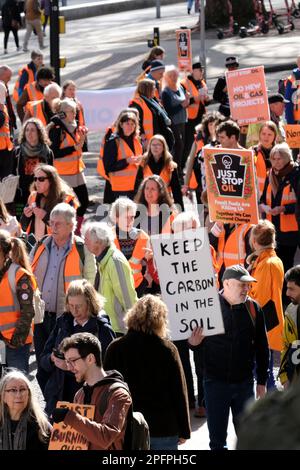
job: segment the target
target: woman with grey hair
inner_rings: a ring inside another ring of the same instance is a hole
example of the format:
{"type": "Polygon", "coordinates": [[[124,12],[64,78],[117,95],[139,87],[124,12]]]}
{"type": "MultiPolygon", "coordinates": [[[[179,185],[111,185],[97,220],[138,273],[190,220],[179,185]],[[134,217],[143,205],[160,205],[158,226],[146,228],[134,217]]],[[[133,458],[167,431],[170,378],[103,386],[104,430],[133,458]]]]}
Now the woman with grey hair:
{"type": "Polygon", "coordinates": [[[299,240],[298,224],[295,213],[296,211],[297,197],[296,197],[300,174],[298,164],[294,162],[290,148],[285,142],[274,146],[270,154],[271,169],[265,183],[264,190],[261,198],[259,207],[264,217],[274,224],[276,231],[276,236],[277,246],[276,251],[283,263],[285,272],[294,265],[294,258],[299,240]]]}
{"type": "Polygon", "coordinates": [[[32,384],[22,372],[16,369],[10,369],[2,378],[0,382],[0,450],[47,450],[51,431],[52,428],[45,414],[42,409],[38,398],[35,394],[32,384]]]}
{"type": "Polygon", "coordinates": [[[141,229],[134,227],[134,223],[137,210],[137,204],[127,198],[118,198],[112,205],[110,213],[110,217],[115,226],[115,237],[114,242],[116,246],[124,255],[129,262],[133,273],[135,287],[138,297],[141,297],[145,292],[152,280],[147,273],[146,263],[153,255],[150,246],[150,240],[148,234],[141,229]]]}
{"type": "Polygon", "coordinates": [[[53,102],[53,107],[57,113],[51,120],[53,125],[49,130],[49,137],[52,143],[51,148],[54,154],[54,164],[59,174],[73,189],[81,205],[77,208],[77,229],[76,233],[79,235],[85,212],[88,206],[89,201],[88,194],[84,172],[85,167],[82,156],[82,151],[88,129],[84,126],[80,126],[76,121],[76,103],[68,97],[62,100],[58,99],[53,102]]]}

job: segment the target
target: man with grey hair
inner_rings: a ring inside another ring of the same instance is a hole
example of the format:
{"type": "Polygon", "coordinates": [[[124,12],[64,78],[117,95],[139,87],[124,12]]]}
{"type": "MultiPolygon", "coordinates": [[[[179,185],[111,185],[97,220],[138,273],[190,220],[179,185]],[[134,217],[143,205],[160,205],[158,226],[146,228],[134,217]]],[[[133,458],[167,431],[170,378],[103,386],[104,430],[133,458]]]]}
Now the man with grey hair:
{"type": "Polygon", "coordinates": [[[44,92],[44,99],[42,100],[28,103],[26,112],[24,118],[23,123],[27,121],[29,118],[34,117],[40,119],[45,127],[49,124],[51,119],[54,115],[52,108],[52,104],[53,100],[61,97],[62,91],[61,87],[56,83],[51,83],[45,87],[44,92]]]}
{"type": "Polygon", "coordinates": [[[119,336],[125,333],[124,316],[128,309],[132,307],[137,300],[137,296],[134,286],[134,281],[130,265],[126,258],[116,247],[114,243],[114,234],[111,228],[108,224],[101,222],[88,222],[83,228],[84,237],[86,245],[91,252],[96,256],[97,268],[98,269],[95,281],[95,288],[106,298],[105,311],[109,316],[114,330],[119,336]]]}
{"type": "Polygon", "coordinates": [[[43,323],[35,325],[34,340],[38,369],[37,377],[42,391],[45,384],[43,380],[43,376],[39,364],[42,351],[51,331],[55,324],[57,318],[63,314],[65,307],[65,294],[70,282],[76,279],[86,279],[93,284],[96,272],[96,265],[94,256],[89,252],[81,238],[73,234],[76,227],[76,210],[68,204],[64,203],[60,203],[53,208],[50,215],[49,224],[51,228],[51,235],[47,235],[40,240],[34,247],[30,255],[32,267],[35,276],[44,301],[46,305],[45,317],[43,323]]]}

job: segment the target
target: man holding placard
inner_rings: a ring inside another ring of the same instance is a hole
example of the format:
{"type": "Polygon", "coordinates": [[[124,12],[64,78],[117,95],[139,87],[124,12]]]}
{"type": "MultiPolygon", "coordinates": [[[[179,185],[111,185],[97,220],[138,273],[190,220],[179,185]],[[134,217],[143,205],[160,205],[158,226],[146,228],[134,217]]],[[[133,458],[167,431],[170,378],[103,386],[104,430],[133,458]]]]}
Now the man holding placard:
{"type": "Polygon", "coordinates": [[[254,383],[253,370],[255,362],[257,375],[256,398],[265,396],[268,371],[269,351],[263,313],[258,304],[248,297],[251,282],[257,282],[241,265],[235,265],[226,269],[222,278],[224,287],[219,296],[225,330],[225,334],[204,337],[202,329],[198,327],[194,329],[189,341],[192,349],[200,345],[203,361],[204,395],[210,440],[210,449],[215,450],[227,449],[226,441],[229,413],[231,409],[235,429],[237,425],[237,420],[247,401],[254,397],[254,383]]]}

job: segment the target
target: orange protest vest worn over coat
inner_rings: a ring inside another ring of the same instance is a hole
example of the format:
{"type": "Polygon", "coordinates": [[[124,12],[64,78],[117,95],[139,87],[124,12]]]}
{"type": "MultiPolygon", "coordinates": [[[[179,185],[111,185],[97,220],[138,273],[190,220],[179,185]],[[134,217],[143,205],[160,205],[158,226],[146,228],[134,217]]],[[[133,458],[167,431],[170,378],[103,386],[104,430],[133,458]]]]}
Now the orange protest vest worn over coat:
{"type": "Polygon", "coordinates": [[[300,100],[298,90],[299,90],[299,82],[296,78],[294,74],[293,74],[287,78],[290,80],[292,84],[292,88],[293,88],[298,91],[295,94],[294,105],[294,110],[293,112],[294,116],[294,120],[299,122],[300,120],[300,100]]]}
{"type": "MultiPolygon", "coordinates": [[[[130,265],[132,272],[134,280],[134,285],[136,289],[139,286],[143,280],[142,267],[142,261],[145,257],[145,253],[146,253],[144,248],[149,248],[149,236],[142,230],[141,230],[135,244],[134,249],[130,258],[128,261],[130,265]]],[[[117,248],[121,251],[120,244],[118,238],[115,238],[114,242],[117,248]]]]}
{"type": "Polygon", "coordinates": [[[41,91],[37,89],[37,82],[35,81],[26,84],[24,88],[27,92],[30,103],[32,101],[36,101],[43,100],[44,96],[42,92],[41,91]]]}
{"type": "Polygon", "coordinates": [[[217,263],[220,267],[224,264],[225,268],[226,268],[235,264],[240,264],[244,265],[244,263],[246,256],[245,237],[247,233],[253,225],[251,224],[240,224],[233,230],[225,241],[225,232],[223,231],[218,239],[217,263]]]}
{"type": "MultiPolygon", "coordinates": [[[[12,290],[9,280],[8,271],[6,271],[0,283],[0,288],[1,292],[0,299],[0,331],[5,340],[10,341],[15,331],[17,323],[21,316],[20,307],[15,294],[12,290]]],[[[37,285],[34,277],[23,268],[20,266],[16,272],[15,279],[15,287],[24,274],[30,276],[32,286],[34,290],[37,288],[37,285]]],[[[32,343],[33,333],[33,320],[32,323],[31,328],[24,344],[28,344],[32,343]]]]}
{"type": "MultiPolygon", "coordinates": [[[[82,150],[73,150],[72,153],[61,158],[54,158],[54,166],[57,170],[60,175],[75,175],[82,172],[85,167],[82,157],[82,150]]],[[[74,146],[80,141],[76,133],[74,139],[69,133],[63,132],[63,139],[60,144],[60,150],[67,147],[74,146]]]]}
{"type": "Polygon", "coordinates": [[[273,248],[269,248],[262,252],[255,261],[250,274],[258,281],[251,285],[250,297],[257,301],[264,312],[265,320],[267,331],[268,341],[270,349],[280,351],[283,349],[283,322],[282,292],[284,277],[284,271],[283,264],[273,248]]]}
{"type": "MultiPolygon", "coordinates": [[[[65,259],[64,270],[64,288],[65,292],[66,292],[70,283],[74,280],[82,279],[81,264],[80,256],[76,247],[75,240],[73,244],[72,244],[70,252],[67,255],[65,259]]],[[[32,269],[34,273],[39,259],[46,248],[45,241],[42,241],[40,245],[37,249],[34,255],[32,263],[32,269]]]]}
{"type": "Polygon", "coordinates": [[[42,122],[44,126],[47,126],[48,123],[47,123],[43,110],[43,100],[35,102],[28,102],[26,105],[26,109],[30,114],[30,116],[38,119],[42,122]]]}
{"type": "Polygon", "coordinates": [[[19,93],[20,79],[23,73],[23,71],[26,71],[28,74],[28,80],[27,84],[34,82],[34,75],[33,70],[26,65],[26,66],[19,69],[18,73],[18,77],[15,84],[13,91],[12,97],[16,104],[19,99],[20,96],[19,93]]]}
{"type": "Polygon", "coordinates": [[[143,113],[143,123],[142,123],[145,134],[147,141],[149,141],[154,134],[153,127],[153,116],[151,111],[144,100],[140,97],[135,97],[131,102],[130,104],[135,103],[139,105],[142,109],[143,113]]]}
{"type": "MultiPolygon", "coordinates": [[[[109,173],[109,178],[111,185],[113,191],[130,191],[134,190],[134,189],[138,168],[135,164],[130,164],[122,170],[109,173]]],[[[116,140],[118,151],[117,156],[117,160],[119,161],[133,156],[138,156],[143,153],[141,144],[138,139],[134,136],[134,155],[131,149],[127,144],[122,138],[118,137],[116,140]]]]}
{"type": "MultiPolygon", "coordinates": [[[[192,171],[189,183],[189,189],[190,189],[194,190],[198,188],[199,185],[196,178],[194,170],[192,170],[192,171]]],[[[204,145],[204,141],[201,139],[197,141],[196,142],[196,153],[195,158],[204,145]]]]}
{"type": "Polygon", "coordinates": [[[3,111],[5,116],[5,120],[4,123],[0,129],[0,150],[12,150],[13,148],[13,144],[10,137],[9,118],[9,117],[6,105],[3,106],[3,111]]]}
{"type": "MultiPolygon", "coordinates": [[[[199,95],[199,91],[192,81],[190,80],[186,77],[181,82],[181,83],[186,90],[190,93],[191,97],[195,98],[195,97],[199,95]]],[[[190,104],[187,108],[188,119],[191,120],[196,119],[197,115],[198,115],[199,109],[201,103],[199,101],[198,103],[194,102],[195,103],[190,104]]],[[[201,82],[204,86],[205,84],[204,80],[201,80],[201,82]]],[[[204,110],[205,112],[205,107],[204,110]]]]}
{"type": "Polygon", "coordinates": [[[267,175],[267,169],[264,156],[260,150],[257,150],[257,152],[254,159],[256,172],[258,187],[260,197],[261,196],[263,192],[266,179],[267,175]]]}
{"type": "MultiPolygon", "coordinates": [[[[297,219],[296,218],[295,213],[291,214],[280,213],[280,232],[286,232],[297,231],[298,229],[297,219]]],[[[280,206],[284,206],[288,204],[297,204],[297,198],[295,193],[290,183],[288,185],[284,187],[283,191],[280,206]]],[[[272,208],[272,192],[270,182],[267,187],[266,196],[266,204],[272,208]]],[[[267,219],[272,222],[272,217],[270,214],[266,214],[267,219]]]]}
{"type": "MultiPolygon", "coordinates": [[[[172,173],[172,168],[164,166],[161,172],[158,176],[162,177],[161,178],[165,183],[169,191],[170,192],[171,192],[170,181],[171,183],[172,173]]],[[[153,176],[153,174],[148,164],[143,169],[143,173],[144,179],[150,176],[153,176]]]]}

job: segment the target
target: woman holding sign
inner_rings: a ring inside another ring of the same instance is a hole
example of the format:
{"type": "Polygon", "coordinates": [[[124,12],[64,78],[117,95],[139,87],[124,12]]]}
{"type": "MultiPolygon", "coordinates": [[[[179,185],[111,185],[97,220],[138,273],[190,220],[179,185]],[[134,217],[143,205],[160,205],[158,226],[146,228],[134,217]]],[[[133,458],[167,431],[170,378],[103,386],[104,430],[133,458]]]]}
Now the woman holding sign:
{"type": "Polygon", "coordinates": [[[260,209],[266,218],[273,223],[276,229],[276,236],[277,246],[276,251],[283,263],[285,272],[294,265],[294,258],[299,240],[298,226],[295,213],[296,209],[297,199],[296,195],[300,174],[298,165],[293,159],[291,151],[286,143],[282,143],[274,146],[270,154],[271,169],[265,183],[264,190],[261,199],[260,209]]]}
{"type": "Polygon", "coordinates": [[[276,142],[277,134],[277,128],[276,124],[271,121],[266,121],[262,126],[259,132],[259,144],[253,147],[255,167],[256,171],[259,194],[261,197],[263,191],[268,169],[271,167],[270,158],[270,153],[276,142]]]}
{"type": "Polygon", "coordinates": [[[1,380],[0,385],[0,450],[29,450],[33,451],[40,450],[47,450],[51,431],[51,427],[37,397],[35,396],[32,384],[24,374],[20,371],[15,369],[5,374],[1,380]]]}

